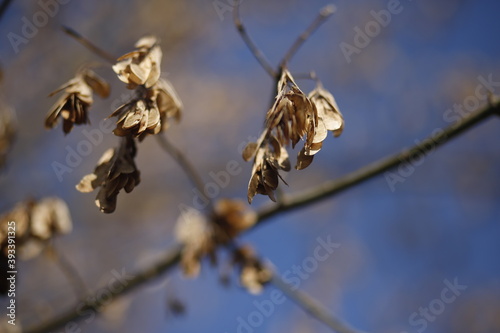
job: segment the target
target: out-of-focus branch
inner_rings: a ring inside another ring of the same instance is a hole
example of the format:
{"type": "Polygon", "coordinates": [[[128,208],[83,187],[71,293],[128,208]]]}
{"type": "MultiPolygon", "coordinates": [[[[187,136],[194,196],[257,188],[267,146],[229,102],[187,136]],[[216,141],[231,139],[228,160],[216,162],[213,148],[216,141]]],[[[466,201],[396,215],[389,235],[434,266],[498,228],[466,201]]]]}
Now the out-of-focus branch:
{"type": "Polygon", "coordinates": [[[92,52],[99,56],[108,62],[112,64],[115,64],[117,58],[105,51],[100,48],[94,44],[89,40],[83,36],[73,29],[65,26],[62,26],[62,30],[92,52]]]}
{"type": "Polygon", "coordinates": [[[280,277],[276,275],[273,275],[271,283],[279,289],[283,291],[286,295],[306,312],[317,319],[322,322],[333,330],[339,333],[362,333],[362,332],[354,329],[332,314],[314,299],[306,293],[297,289],[295,290],[280,277]]]}
{"type": "Polygon", "coordinates": [[[65,256],[56,249],[53,243],[52,243],[47,246],[46,250],[48,255],[59,267],[64,275],[71,285],[74,290],[76,298],[85,297],[89,292],[89,290],[83,279],[79,273],[77,269],[65,256]]]}
{"type": "Polygon", "coordinates": [[[270,206],[259,211],[258,216],[259,224],[280,213],[297,209],[318,202],[355,186],[374,177],[408,162],[414,158],[424,156],[435,149],[461,134],[472,127],[493,115],[500,115],[500,103],[495,103],[483,108],[472,113],[467,117],[427,138],[420,143],[412,147],[394,155],[381,159],[348,174],[338,179],[323,183],[322,185],[288,197],[284,197],[280,205],[276,205],[270,206]],[[432,149],[429,151],[428,144],[432,145],[432,149]]]}
{"type": "Polygon", "coordinates": [[[250,37],[247,32],[247,31],[240,18],[239,11],[240,1],[234,6],[233,15],[233,20],[236,27],[241,37],[254,56],[267,73],[273,78],[277,76],[277,74],[270,63],[266,58],[262,51],[260,50],[250,37]]]}
{"type": "Polygon", "coordinates": [[[160,134],[155,136],[156,137],[161,148],[165,151],[177,162],[193,184],[201,194],[209,203],[211,208],[213,207],[213,200],[205,194],[205,185],[201,177],[194,166],[181,151],[172,144],[167,138],[165,134],[160,134]]]}
{"type": "Polygon", "coordinates": [[[180,261],[181,248],[176,247],[169,252],[157,263],[144,271],[134,274],[132,279],[127,280],[122,289],[118,288],[109,288],[106,293],[110,295],[110,299],[106,298],[105,302],[99,299],[98,294],[99,290],[91,295],[95,296],[87,299],[83,299],[75,305],[75,307],[57,317],[50,320],[43,324],[26,330],[25,333],[44,333],[53,331],[62,327],[67,323],[81,320],[87,318],[89,311],[97,313],[103,305],[103,303],[108,304],[115,298],[130,292],[136,289],[143,284],[150,281],[171,269],[180,261]]]}
{"type": "Polygon", "coordinates": [[[286,66],[288,63],[298,50],[311,35],[313,33],[336,11],[336,7],[334,5],[330,4],[321,9],[318,15],[315,19],[297,39],[286,53],[282,60],[280,64],[280,68],[286,66]]]}
{"type": "Polygon", "coordinates": [[[4,0],[0,5],[0,19],[2,18],[9,6],[12,2],[14,0],[4,0]]]}

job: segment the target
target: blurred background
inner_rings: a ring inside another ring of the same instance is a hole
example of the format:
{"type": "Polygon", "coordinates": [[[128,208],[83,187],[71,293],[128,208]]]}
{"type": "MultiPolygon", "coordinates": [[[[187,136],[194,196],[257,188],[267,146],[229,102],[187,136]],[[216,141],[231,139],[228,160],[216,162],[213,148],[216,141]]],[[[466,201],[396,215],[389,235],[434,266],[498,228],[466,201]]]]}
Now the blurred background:
{"type": "MultiPolygon", "coordinates": [[[[228,161],[237,160],[243,169],[219,196],[245,199],[251,164],[242,160],[237,146],[260,134],[274,84],[247,49],[232,24],[232,1],[193,0],[189,1],[134,0],[71,1],[59,5],[57,13],[16,51],[8,39],[9,32],[22,36],[23,17],[33,22],[33,15],[43,10],[38,1],[14,0],[0,23],[0,59],[4,77],[0,95],[4,103],[15,109],[18,134],[0,178],[0,212],[29,197],[59,196],[68,202],[74,225],[73,233],[57,239],[56,247],[72,262],[92,291],[107,285],[116,270],[132,274],[150,265],[175,243],[173,231],[180,204],[193,205],[192,186],[177,165],[150,136],[140,144],[136,161],[143,181],[131,194],[119,194],[117,211],[109,216],[100,213],[94,203],[95,193],[79,194],[74,187],[85,174],[91,173],[101,154],[119,140],[109,133],[78,166],[58,179],[51,163],[64,163],[69,149],[75,149],[84,136],[81,130],[94,128],[118,106],[126,89],[109,67],[96,69],[112,86],[112,95],[104,101],[97,97],[90,113],[91,127],[77,127],[65,137],[60,126],[50,132],[43,128],[44,117],[56,100],[46,95],[71,78],[82,63],[102,60],[59,30],[64,23],[116,56],[131,51],[136,40],[149,32],[161,38],[164,75],[174,84],[185,106],[183,120],[168,130],[168,136],[194,162],[207,182],[210,173],[224,170],[228,161]]],[[[356,328],[371,332],[500,332],[500,223],[500,155],[498,149],[500,121],[493,117],[431,154],[392,191],[383,175],[330,199],[295,212],[283,214],[242,237],[283,273],[313,254],[319,236],[342,245],[299,286],[356,328]],[[413,313],[441,298],[446,279],[468,287],[424,327],[409,320],[413,313]]],[[[354,45],[355,30],[374,20],[370,12],[386,9],[391,1],[337,0],[337,12],[307,42],[290,64],[291,73],[316,72],[326,88],[334,94],[345,119],[345,131],[339,139],[328,138],[310,168],[283,175],[290,186],[281,188],[290,193],[339,177],[379,158],[398,151],[451,124],[445,112],[474,94],[480,76],[500,81],[500,46],[493,41],[500,28],[498,17],[499,3],[493,0],[401,1],[399,13],[348,63],[339,45],[343,42],[354,45]]],[[[235,280],[228,288],[220,285],[218,271],[205,264],[197,280],[184,279],[178,269],[147,284],[104,309],[102,316],[80,323],[81,332],[238,332],[238,317],[246,319],[256,308],[253,301],[269,300],[272,286],[256,297],[245,292],[235,280]],[[177,298],[188,308],[184,316],[174,317],[166,304],[177,298]]],[[[242,0],[241,15],[251,36],[273,64],[277,63],[297,36],[328,2],[321,0],[299,1],[242,0]]],[[[18,318],[22,327],[32,326],[74,306],[77,300],[70,284],[54,262],[43,256],[19,263],[17,288],[18,318]]],[[[330,332],[289,300],[277,307],[253,332],[330,332]]],[[[306,93],[314,86],[309,80],[297,80],[306,93]]],[[[269,200],[259,195],[251,208],[267,204],[269,200]]],[[[7,305],[5,298],[0,300],[1,308],[7,305]]]]}

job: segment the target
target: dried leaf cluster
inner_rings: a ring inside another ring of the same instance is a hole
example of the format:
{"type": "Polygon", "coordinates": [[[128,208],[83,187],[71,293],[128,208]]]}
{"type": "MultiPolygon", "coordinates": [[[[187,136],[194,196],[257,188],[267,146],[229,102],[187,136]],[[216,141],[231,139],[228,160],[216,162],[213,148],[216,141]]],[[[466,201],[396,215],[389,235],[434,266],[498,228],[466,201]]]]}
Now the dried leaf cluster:
{"type": "Polygon", "coordinates": [[[307,97],[295,83],[291,73],[284,67],[277,88],[278,93],[272,106],[267,113],[264,130],[257,142],[250,142],[243,151],[243,160],[248,161],[254,159],[251,178],[248,187],[248,200],[250,204],[256,194],[268,195],[275,202],[274,191],[278,186],[280,177],[279,170],[290,171],[290,164],[286,147],[291,145],[293,149],[300,140],[304,140],[304,146],[298,154],[295,168],[299,170],[303,169],[310,165],[315,154],[321,150],[323,142],[326,138],[328,131],[332,131],[335,136],[339,136],[343,129],[344,123],[343,118],[332,95],[319,84],[307,97]]]}
{"type": "Polygon", "coordinates": [[[207,216],[195,209],[190,207],[185,208],[177,221],[176,230],[176,238],[183,246],[181,257],[181,266],[186,277],[196,277],[200,272],[202,260],[207,257],[213,265],[217,265],[217,249],[223,247],[230,249],[231,255],[230,265],[238,270],[241,285],[252,292],[259,292],[263,284],[269,281],[271,274],[252,252],[248,246],[238,247],[233,244],[234,238],[242,232],[255,224],[257,220],[256,213],[248,208],[246,204],[240,200],[221,199],[215,203],[214,212],[207,216]]]}
{"type": "MultiPolygon", "coordinates": [[[[85,176],[76,187],[81,192],[90,192],[99,187],[96,199],[96,204],[104,214],[115,212],[117,196],[121,189],[130,192],[140,183],[140,173],[135,164],[134,160],[137,149],[134,138],[138,138],[141,142],[148,134],[157,134],[168,127],[170,117],[179,121],[181,116],[182,102],[170,82],[160,78],[162,51],[155,36],[147,36],[140,39],[135,45],[136,49],[120,57],[112,68],[122,82],[127,83],[127,89],[135,89],[135,97],[114,111],[109,117],[118,117],[117,124],[113,133],[122,138],[119,148],[106,151],[99,161],[93,173],[85,176]]],[[[45,124],[46,128],[54,128],[59,118],[63,119],[63,133],[69,133],[75,124],[85,124],[89,122],[87,112],[93,101],[93,91],[104,98],[110,94],[110,86],[92,71],[88,69],[83,69],[78,72],[76,76],[48,96],[65,91],[46,117],[45,124]]]]}
{"type": "Polygon", "coordinates": [[[16,132],[14,122],[11,114],[7,110],[2,108],[0,111],[0,168],[4,166],[6,162],[6,158],[7,154],[11,147],[14,140],[15,134],[16,132]]]}
{"type": "Polygon", "coordinates": [[[233,251],[232,261],[232,265],[238,269],[239,269],[240,280],[240,284],[251,293],[258,294],[262,291],[264,285],[270,281],[273,275],[271,270],[264,265],[256,255],[252,247],[248,245],[244,245],[233,251]]]}
{"type": "Polygon", "coordinates": [[[130,137],[126,137],[121,140],[119,149],[109,148],[103,155],[99,161],[93,173],[85,176],[76,187],[80,192],[89,193],[100,186],[95,202],[102,212],[107,213],[115,212],[118,193],[123,189],[128,193],[132,191],[140,182],[140,173],[135,164],[134,159],[137,151],[135,141],[130,137]]]}
{"type": "Polygon", "coordinates": [[[138,89],[138,97],[121,106],[109,116],[114,116],[118,117],[117,126],[113,133],[118,136],[125,136],[129,135],[137,137],[142,141],[147,134],[157,134],[163,129],[168,127],[168,118],[174,118],[178,121],[180,121],[182,104],[173,87],[168,81],[160,79],[149,89],[138,89]]]}
{"type": "Polygon", "coordinates": [[[50,94],[49,97],[63,91],[63,94],[54,105],[46,117],[45,122],[45,128],[54,128],[60,116],[63,120],[63,130],[66,135],[71,131],[74,125],[86,124],[89,123],[87,111],[93,103],[93,92],[97,93],[100,97],[105,98],[109,96],[110,88],[107,83],[90,69],[85,69],[77,73],[75,77],[50,94]]]}
{"type": "Polygon", "coordinates": [[[29,259],[39,254],[43,249],[47,241],[51,239],[57,235],[69,233],[72,229],[72,222],[68,207],[64,201],[56,197],[48,197],[38,201],[30,200],[18,203],[12,210],[0,216],[0,253],[7,255],[9,225],[8,222],[15,221],[15,239],[16,249],[24,259],[29,259]]]}
{"type": "Polygon", "coordinates": [[[147,36],[140,39],[135,45],[137,49],[120,57],[113,68],[119,79],[127,84],[127,89],[135,89],[137,97],[126,103],[113,112],[110,117],[118,117],[117,126],[113,134],[120,136],[133,135],[141,140],[148,134],[157,134],[168,126],[168,118],[174,118],[180,121],[182,104],[175,90],[168,80],[160,79],[162,53],[156,38],[152,36],[147,36]]]}

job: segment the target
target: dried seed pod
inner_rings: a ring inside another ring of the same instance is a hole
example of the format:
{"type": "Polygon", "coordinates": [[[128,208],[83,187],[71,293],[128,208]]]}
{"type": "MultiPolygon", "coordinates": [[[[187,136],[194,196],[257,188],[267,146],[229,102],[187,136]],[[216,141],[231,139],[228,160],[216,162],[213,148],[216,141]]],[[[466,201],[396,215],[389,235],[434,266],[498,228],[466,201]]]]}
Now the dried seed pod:
{"type": "Polygon", "coordinates": [[[305,144],[298,154],[295,168],[299,170],[306,168],[312,163],[314,155],[321,150],[323,142],[327,136],[327,131],[332,131],[336,137],[343,131],[343,119],[332,95],[319,84],[307,97],[298,87],[289,71],[284,67],[277,87],[278,94],[271,109],[267,112],[264,130],[257,142],[248,144],[242,154],[245,161],[254,158],[251,178],[248,187],[248,198],[249,204],[257,193],[268,195],[274,201],[274,191],[278,186],[279,170],[290,171],[290,166],[286,149],[289,144],[293,148],[302,138],[305,144]]]}
{"type": "Polygon", "coordinates": [[[117,60],[117,64],[113,65],[113,69],[120,80],[126,83],[129,89],[134,89],[139,85],[144,85],[144,87],[149,88],[156,84],[161,74],[161,65],[162,51],[155,36],[145,36],[138,41],[135,45],[137,49],[122,56],[117,60]]]}
{"type": "Polygon", "coordinates": [[[118,117],[117,126],[113,133],[118,136],[126,136],[131,135],[137,137],[141,140],[148,134],[157,134],[168,127],[168,121],[171,117],[179,121],[181,114],[182,104],[173,87],[167,80],[159,79],[155,85],[148,89],[143,89],[138,91],[139,96],[127,103],[121,106],[110,115],[110,118],[114,116],[118,117]]]}
{"type": "Polygon", "coordinates": [[[85,124],[89,122],[87,113],[89,108],[93,102],[92,92],[94,91],[99,95],[104,98],[108,96],[110,92],[109,85],[92,71],[87,69],[80,72],[72,79],[50,94],[49,97],[63,91],[65,92],[54,105],[46,117],[45,122],[45,128],[54,128],[60,116],[63,120],[63,130],[65,134],[69,133],[75,125],[85,124]]]}
{"type": "Polygon", "coordinates": [[[255,224],[257,220],[257,216],[255,212],[249,209],[247,205],[242,200],[220,199],[215,203],[214,212],[215,213],[214,220],[217,225],[222,237],[226,241],[231,240],[243,231],[249,228],[255,224]]]}
{"type": "Polygon", "coordinates": [[[70,233],[72,229],[72,223],[70,213],[66,204],[62,199],[55,197],[49,197],[38,201],[32,200],[28,200],[19,203],[11,210],[0,217],[0,252],[3,256],[7,254],[9,233],[9,226],[15,225],[15,242],[20,255],[22,259],[28,259],[36,256],[43,250],[46,245],[48,240],[53,238],[58,235],[70,233]]]}
{"type": "Polygon", "coordinates": [[[105,152],[99,161],[93,173],[85,176],[76,186],[77,190],[84,193],[89,193],[100,186],[95,203],[103,213],[110,213],[115,212],[118,193],[123,189],[129,194],[140,182],[140,173],[135,164],[134,160],[136,153],[136,146],[132,137],[126,137],[122,140],[119,149],[110,149],[105,152]]]}

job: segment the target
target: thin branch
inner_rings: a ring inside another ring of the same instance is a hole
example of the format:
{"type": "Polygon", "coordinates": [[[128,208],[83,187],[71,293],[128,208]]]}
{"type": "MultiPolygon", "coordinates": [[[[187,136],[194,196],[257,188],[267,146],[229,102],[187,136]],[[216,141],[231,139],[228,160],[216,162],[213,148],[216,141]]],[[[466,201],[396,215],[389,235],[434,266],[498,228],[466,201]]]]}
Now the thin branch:
{"type": "Polygon", "coordinates": [[[294,43],[286,53],[282,60],[280,64],[280,68],[286,67],[288,63],[298,50],[310,36],[313,33],[336,11],[336,7],[330,4],[321,9],[317,17],[297,39],[294,43]]]}
{"type": "Polygon", "coordinates": [[[155,136],[156,137],[161,148],[165,151],[177,162],[193,184],[201,194],[209,203],[211,208],[213,207],[213,203],[212,199],[207,196],[205,192],[205,185],[201,177],[193,165],[182,152],[171,143],[167,138],[165,134],[160,134],[155,136]]]}
{"type": "Polygon", "coordinates": [[[82,300],[76,304],[74,308],[49,321],[44,324],[26,330],[25,333],[42,333],[51,332],[62,327],[69,322],[81,320],[88,317],[89,312],[97,313],[103,305],[108,304],[117,297],[128,293],[136,289],[144,283],[148,282],[171,269],[180,261],[181,249],[176,248],[166,254],[165,257],[153,266],[139,273],[134,274],[132,279],[123,281],[125,285],[121,288],[110,288],[106,289],[106,295],[108,295],[105,300],[100,299],[99,295],[102,295],[102,288],[91,295],[95,296],[82,300]]]}
{"type": "MultiPolygon", "coordinates": [[[[419,144],[403,152],[371,164],[332,182],[328,182],[324,185],[290,197],[282,205],[265,208],[258,213],[258,225],[279,213],[285,212],[312,204],[341,192],[370,179],[384,172],[404,164],[407,160],[425,153],[425,146],[419,144]]],[[[481,109],[471,114],[467,117],[443,130],[440,135],[434,135],[423,141],[433,140],[436,148],[456,137],[481,122],[493,115],[500,116],[500,102],[481,109]]],[[[170,252],[159,262],[142,272],[136,273],[135,277],[121,290],[111,292],[114,298],[129,292],[137,287],[158,277],[179,263],[182,249],[177,247],[170,252]]],[[[57,329],[69,322],[83,319],[80,314],[87,310],[97,311],[102,305],[97,302],[90,303],[83,300],[77,304],[87,303],[83,309],[76,308],[48,321],[48,322],[25,332],[32,333],[42,333],[57,329]]]]}
{"type": "Polygon", "coordinates": [[[294,290],[291,285],[287,284],[282,278],[276,275],[273,275],[271,283],[279,289],[306,312],[317,319],[322,322],[333,330],[339,333],[362,333],[362,332],[354,329],[332,314],[327,309],[306,293],[297,289],[294,290]]]}
{"type": "Polygon", "coordinates": [[[64,26],[62,26],[62,30],[67,34],[72,37],[85,47],[108,62],[112,64],[116,63],[116,61],[117,57],[115,57],[107,52],[103,50],[84,37],[76,31],[71,28],[64,26]]]}
{"type": "Polygon", "coordinates": [[[467,130],[493,115],[500,115],[500,103],[486,107],[476,111],[460,121],[432,135],[418,144],[401,152],[379,160],[361,168],[333,181],[326,182],[319,186],[291,196],[287,198],[283,198],[283,202],[278,206],[274,205],[263,209],[259,212],[258,219],[260,223],[280,213],[297,209],[301,207],[315,203],[351,188],[374,177],[408,162],[417,157],[423,157],[445,143],[458,136],[467,130]],[[430,151],[427,145],[430,143],[433,147],[430,151]]]}
{"type": "Polygon", "coordinates": [[[0,19],[2,18],[9,6],[12,2],[14,0],[4,0],[0,5],[0,19]]]}
{"type": "Polygon", "coordinates": [[[271,77],[276,78],[277,74],[270,63],[266,58],[263,53],[256,45],[250,37],[247,32],[245,27],[240,19],[239,10],[240,1],[234,6],[233,15],[233,20],[236,27],[241,37],[250,50],[251,52],[263,68],[271,77]]]}
{"type": "Polygon", "coordinates": [[[51,259],[53,259],[59,267],[66,278],[70,283],[74,290],[76,298],[84,297],[89,294],[89,290],[86,284],[76,268],[66,257],[56,249],[54,244],[49,244],[46,249],[47,252],[51,259]]]}

